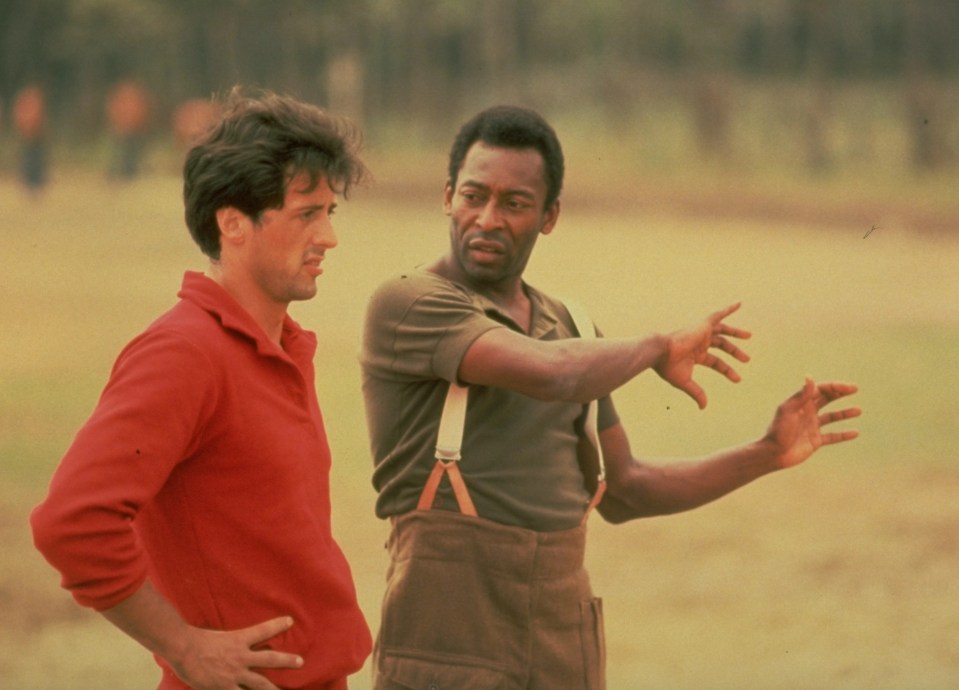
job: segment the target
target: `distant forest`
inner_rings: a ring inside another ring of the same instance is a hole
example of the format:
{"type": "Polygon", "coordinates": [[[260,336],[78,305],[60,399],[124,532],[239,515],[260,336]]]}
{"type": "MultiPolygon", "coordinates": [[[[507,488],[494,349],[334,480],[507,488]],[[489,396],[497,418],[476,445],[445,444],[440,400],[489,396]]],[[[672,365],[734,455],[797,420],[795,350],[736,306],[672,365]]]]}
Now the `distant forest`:
{"type": "Polygon", "coordinates": [[[954,136],[959,84],[959,1],[943,0],[483,0],[475,2],[456,0],[1,0],[0,9],[0,131],[8,131],[10,105],[23,87],[36,83],[46,92],[48,115],[62,137],[83,137],[103,128],[106,96],[118,81],[132,78],[148,88],[159,121],[167,121],[177,104],[189,99],[208,98],[239,82],[291,93],[351,116],[365,125],[417,120],[426,128],[446,127],[490,100],[524,102],[551,112],[588,107],[613,127],[649,98],[665,93],[682,96],[703,153],[722,154],[728,135],[733,87],[782,82],[803,89],[808,136],[814,148],[818,119],[829,118],[831,100],[848,85],[875,85],[900,97],[917,167],[931,168],[956,159],[954,136]]]}

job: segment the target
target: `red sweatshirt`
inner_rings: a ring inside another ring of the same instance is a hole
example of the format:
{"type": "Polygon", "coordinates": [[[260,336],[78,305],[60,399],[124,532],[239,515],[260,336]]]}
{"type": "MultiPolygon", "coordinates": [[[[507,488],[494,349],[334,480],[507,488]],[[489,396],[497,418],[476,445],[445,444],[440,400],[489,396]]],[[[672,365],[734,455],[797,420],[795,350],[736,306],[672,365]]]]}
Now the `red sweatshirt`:
{"type": "MultiPolygon", "coordinates": [[[[223,631],[242,628],[285,614],[295,619],[293,628],[270,642],[272,648],[301,655],[306,663],[298,670],[263,671],[279,687],[315,688],[359,670],[371,649],[370,633],[358,607],[350,568],[331,534],[329,485],[330,453],[314,386],[315,337],[287,317],[280,347],[273,343],[245,310],[215,282],[199,273],[186,273],[179,302],[122,350],[94,413],[79,432],[52,479],[48,497],[30,516],[37,547],[61,573],[63,584],[81,604],[103,611],[135,593],[148,576],[191,625],[223,631]]],[[[160,688],[185,688],[160,659],[165,674],[160,688]]]]}

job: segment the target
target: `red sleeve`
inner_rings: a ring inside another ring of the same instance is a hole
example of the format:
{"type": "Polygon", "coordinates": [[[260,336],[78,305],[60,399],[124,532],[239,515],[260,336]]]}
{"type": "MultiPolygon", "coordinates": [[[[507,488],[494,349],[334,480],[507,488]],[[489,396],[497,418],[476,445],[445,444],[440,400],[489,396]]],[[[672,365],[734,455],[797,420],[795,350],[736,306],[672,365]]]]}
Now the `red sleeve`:
{"type": "Polygon", "coordinates": [[[158,493],[177,464],[188,456],[215,404],[216,390],[210,361],[198,347],[174,332],[158,330],[146,332],[127,346],[118,358],[109,381],[90,419],[80,430],[52,478],[47,498],[30,515],[36,547],[62,575],[62,584],[80,604],[102,610],[118,604],[139,589],[147,575],[147,560],[131,526],[141,506],[158,493]]]}

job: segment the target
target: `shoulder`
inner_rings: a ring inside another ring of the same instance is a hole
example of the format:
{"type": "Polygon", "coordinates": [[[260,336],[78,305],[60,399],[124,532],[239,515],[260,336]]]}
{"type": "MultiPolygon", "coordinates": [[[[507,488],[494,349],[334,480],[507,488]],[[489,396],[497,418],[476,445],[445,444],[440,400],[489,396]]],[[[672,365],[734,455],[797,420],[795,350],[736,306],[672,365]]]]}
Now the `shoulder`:
{"type": "Polygon", "coordinates": [[[99,403],[105,409],[136,410],[136,415],[154,419],[155,423],[169,426],[171,435],[174,429],[188,429],[192,434],[204,420],[212,419],[237,373],[238,358],[220,329],[219,337],[205,325],[194,327],[164,315],[126,345],[116,359],[99,403]]]}
{"type": "Polygon", "coordinates": [[[431,306],[446,309],[458,307],[465,309],[477,309],[475,296],[469,290],[438,275],[421,269],[414,269],[391,277],[379,285],[371,297],[368,309],[370,317],[374,315],[378,318],[391,317],[395,320],[400,320],[410,311],[420,307],[431,311],[431,306]]]}
{"type": "Polygon", "coordinates": [[[423,294],[440,293],[448,293],[467,297],[468,291],[463,287],[427,270],[417,268],[391,276],[380,284],[374,294],[402,298],[415,298],[423,294]]]}
{"type": "Polygon", "coordinates": [[[186,301],[182,301],[157,319],[125,346],[118,356],[115,369],[125,366],[148,369],[153,371],[188,372],[194,377],[210,371],[218,358],[215,353],[223,339],[223,329],[209,313],[186,301]]]}

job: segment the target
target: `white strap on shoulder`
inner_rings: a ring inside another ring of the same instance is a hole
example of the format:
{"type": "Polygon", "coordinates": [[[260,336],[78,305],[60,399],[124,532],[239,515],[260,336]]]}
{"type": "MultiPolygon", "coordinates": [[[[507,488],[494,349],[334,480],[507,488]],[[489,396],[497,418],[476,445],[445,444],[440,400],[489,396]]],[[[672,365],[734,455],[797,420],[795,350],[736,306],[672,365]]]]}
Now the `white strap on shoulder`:
{"type": "Polygon", "coordinates": [[[452,382],[449,387],[442,413],[437,439],[435,457],[440,460],[447,461],[457,461],[461,459],[461,450],[468,396],[468,387],[452,382]]]}

